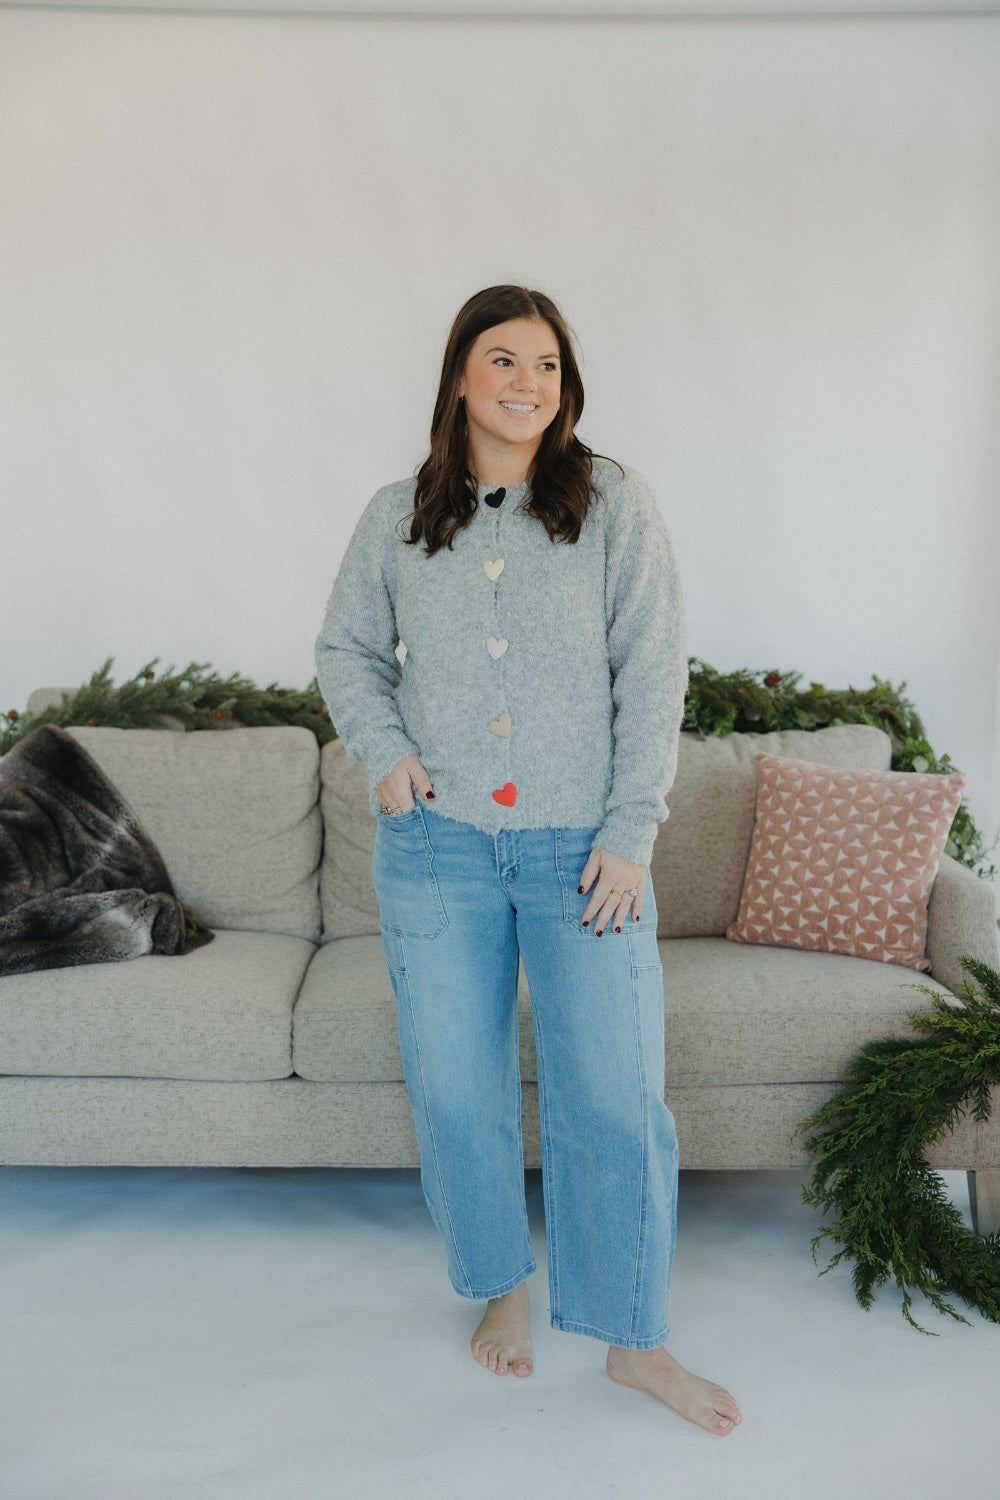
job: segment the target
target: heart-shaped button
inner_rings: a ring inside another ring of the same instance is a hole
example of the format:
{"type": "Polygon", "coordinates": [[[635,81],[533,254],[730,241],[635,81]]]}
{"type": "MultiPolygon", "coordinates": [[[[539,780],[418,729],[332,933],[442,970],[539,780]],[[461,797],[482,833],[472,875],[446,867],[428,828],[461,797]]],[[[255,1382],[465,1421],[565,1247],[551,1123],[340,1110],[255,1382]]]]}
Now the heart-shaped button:
{"type": "Polygon", "coordinates": [[[499,737],[509,737],[512,730],[512,720],[509,712],[504,711],[495,720],[490,722],[488,726],[489,730],[495,735],[499,737]]]}
{"type": "Polygon", "coordinates": [[[506,639],[489,636],[486,641],[486,647],[489,654],[493,660],[497,660],[505,654],[510,643],[506,639]]]}
{"type": "Polygon", "coordinates": [[[496,790],[492,793],[493,799],[498,803],[507,807],[514,807],[517,797],[517,790],[516,785],[512,782],[507,782],[503,788],[496,790]]]}
{"type": "Polygon", "coordinates": [[[503,571],[505,566],[505,561],[503,558],[494,560],[488,560],[483,563],[483,568],[486,575],[490,580],[495,582],[503,571]]]}

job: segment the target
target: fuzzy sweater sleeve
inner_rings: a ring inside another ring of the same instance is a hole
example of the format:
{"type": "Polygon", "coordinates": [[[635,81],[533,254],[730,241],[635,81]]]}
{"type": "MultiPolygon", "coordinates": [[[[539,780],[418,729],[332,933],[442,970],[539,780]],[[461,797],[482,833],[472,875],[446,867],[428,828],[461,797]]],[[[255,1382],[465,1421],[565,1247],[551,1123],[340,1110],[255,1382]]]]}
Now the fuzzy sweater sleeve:
{"type": "Polygon", "coordinates": [[[396,651],[399,641],[392,601],[395,594],[392,582],[394,526],[399,513],[390,487],[376,494],[357,525],[333,587],[316,647],[317,679],[338,734],[351,756],[362,764],[373,788],[401,759],[419,751],[405,731],[396,703],[396,690],[401,676],[396,651]]]}
{"type": "Polygon", "coordinates": [[[628,471],[608,523],[606,590],[608,658],[612,676],[612,782],[604,820],[594,846],[648,866],[658,824],[667,817],[666,796],[675,776],[687,678],[683,604],[672,547],[664,524],[648,486],[634,471],[628,471]]]}

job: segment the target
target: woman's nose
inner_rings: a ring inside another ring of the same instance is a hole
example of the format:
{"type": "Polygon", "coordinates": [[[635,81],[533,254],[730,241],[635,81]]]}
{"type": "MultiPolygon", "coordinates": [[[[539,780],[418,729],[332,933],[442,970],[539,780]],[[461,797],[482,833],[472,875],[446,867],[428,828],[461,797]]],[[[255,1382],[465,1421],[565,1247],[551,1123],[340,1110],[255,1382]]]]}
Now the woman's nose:
{"type": "Polygon", "coordinates": [[[534,389],[537,382],[535,372],[529,367],[516,370],[513,382],[518,389],[527,390],[534,389]]]}

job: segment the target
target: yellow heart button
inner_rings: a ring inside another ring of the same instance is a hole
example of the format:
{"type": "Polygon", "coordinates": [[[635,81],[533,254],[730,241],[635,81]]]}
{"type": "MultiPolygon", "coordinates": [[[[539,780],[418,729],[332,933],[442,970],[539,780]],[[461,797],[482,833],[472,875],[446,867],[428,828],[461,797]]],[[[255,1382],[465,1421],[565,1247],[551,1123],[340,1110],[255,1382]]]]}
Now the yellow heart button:
{"type": "Polygon", "coordinates": [[[505,560],[501,558],[496,560],[488,560],[483,563],[483,568],[486,575],[491,581],[496,581],[504,570],[505,564],[505,560]]]}
{"type": "Polygon", "coordinates": [[[488,726],[490,732],[499,737],[509,737],[512,730],[512,720],[509,712],[505,711],[500,714],[498,718],[490,722],[488,726]]]}

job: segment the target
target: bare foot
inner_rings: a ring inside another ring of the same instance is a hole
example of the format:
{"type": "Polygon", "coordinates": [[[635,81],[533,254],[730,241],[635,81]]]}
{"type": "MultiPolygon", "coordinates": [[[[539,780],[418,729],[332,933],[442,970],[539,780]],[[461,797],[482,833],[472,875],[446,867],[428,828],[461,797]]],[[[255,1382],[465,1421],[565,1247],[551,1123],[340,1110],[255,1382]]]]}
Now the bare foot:
{"type": "Polygon", "coordinates": [[[471,1341],[473,1358],[485,1368],[500,1376],[506,1375],[509,1369],[516,1377],[525,1378],[532,1373],[532,1348],[530,1330],[530,1301],[527,1284],[523,1282],[508,1294],[489,1301],[484,1315],[471,1341]]]}
{"type": "Polygon", "coordinates": [[[649,1351],[641,1351],[612,1346],[608,1352],[607,1372],[612,1379],[625,1386],[646,1391],[660,1399],[688,1420],[700,1426],[713,1435],[726,1436],[742,1421],[741,1412],[733,1397],[724,1389],[685,1370],[663,1346],[649,1351]]]}

